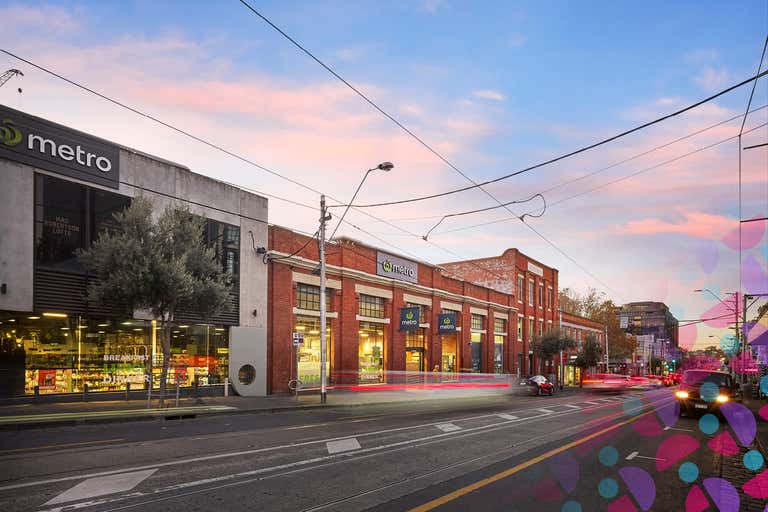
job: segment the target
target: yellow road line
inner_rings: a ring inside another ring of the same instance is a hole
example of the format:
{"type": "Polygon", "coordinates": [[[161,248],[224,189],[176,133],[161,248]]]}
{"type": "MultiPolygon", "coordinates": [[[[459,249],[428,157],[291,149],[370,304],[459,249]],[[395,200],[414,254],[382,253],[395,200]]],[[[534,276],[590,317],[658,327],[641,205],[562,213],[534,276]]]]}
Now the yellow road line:
{"type": "Polygon", "coordinates": [[[118,438],[114,439],[111,439],[92,441],[69,443],[50,445],[8,450],[0,450],[0,455],[10,453],[56,448],[69,447],[96,444],[101,444],[118,442],[127,440],[124,438],[118,438]]]}
{"type": "Polygon", "coordinates": [[[555,455],[593,439],[610,431],[630,423],[646,415],[654,413],[656,410],[651,410],[634,417],[606,428],[580,439],[554,449],[547,452],[494,475],[478,481],[426,503],[411,509],[407,512],[427,512],[485,486],[512,475],[555,455]]]}

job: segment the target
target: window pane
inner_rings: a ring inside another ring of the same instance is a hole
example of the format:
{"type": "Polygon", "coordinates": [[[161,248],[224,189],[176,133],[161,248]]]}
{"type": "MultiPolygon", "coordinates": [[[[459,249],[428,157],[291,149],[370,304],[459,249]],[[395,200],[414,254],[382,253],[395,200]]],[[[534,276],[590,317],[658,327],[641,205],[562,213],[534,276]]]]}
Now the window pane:
{"type": "Polygon", "coordinates": [[[494,321],[494,332],[506,333],[507,329],[507,322],[505,319],[495,318],[494,321]]]}
{"type": "Polygon", "coordinates": [[[359,300],[359,315],[376,318],[384,318],[384,298],[365,295],[361,294],[359,300]]]}
{"type": "Polygon", "coordinates": [[[74,253],[78,249],[86,249],[86,212],[87,188],[81,185],[47,176],[37,175],[36,180],[36,206],[35,210],[36,240],[36,265],[65,270],[83,272],[82,268],[78,263],[74,253]]]}
{"type": "Polygon", "coordinates": [[[484,317],[481,315],[477,315],[473,314],[471,317],[471,329],[476,330],[483,330],[484,328],[484,317]]]}

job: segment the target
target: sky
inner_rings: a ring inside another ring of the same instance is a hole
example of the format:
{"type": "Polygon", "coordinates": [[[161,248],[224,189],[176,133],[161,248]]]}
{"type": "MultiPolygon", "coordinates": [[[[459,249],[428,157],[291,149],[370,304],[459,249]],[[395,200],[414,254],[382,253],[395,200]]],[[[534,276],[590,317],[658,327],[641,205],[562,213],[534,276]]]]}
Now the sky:
{"type": "MultiPolygon", "coordinates": [[[[396,0],[389,2],[252,2],[253,6],[451,162],[470,179],[480,181],[504,175],[592,143],[681,108],[756,74],[768,28],[768,5],[764,1],[704,2],[468,2],[441,0],[396,0]]],[[[4,49],[217,144],[279,174],[328,195],[330,205],[348,202],[367,170],[386,160],[396,164],[392,172],[371,172],[357,199],[358,204],[410,198],[466,186],[469,182],[235,0],[211,2],[191,1],[5,2],[0,5],[4,49]]],[[[709,294],[692,292],[706,287],[727,300],[725,293],[739,289],[738,131],[745,111],[752,85],[745,86],[682,115],[590,151],[486,187],[487,192],[505,203],[543,193],[548,207],[541,218],[526,217],[526,226],[504,209],[447,219],[424,242],[423,237],[443,215],[498,205],[481,189],[412,204],[351,211],[337,233],[431,263],[498,255],[511,246],[560,271],[560,286],[582,291],[594,286],[618,303],[647,300],[664,301],[680,320],[706,319],[718,302],[709,294]]],[[[25,73],[0,89],[1,103],[185,165],[194,171],[270,195],[270,222],[311,233],[317,229],[317,211],[278,199],[283,198],[317,207],[318,194],[212,149],[44,73],[5,54],[0,54],[0,70],[18,68],[25,73]]],[[[743,225],[741,292],[768,292],[768,224],[759,221],[743,225]]],[[[768,149],[742,151],[742,219],[768,216],[768,149]]],[[[742,147],[768,141],[768,78],[757,82],[742,147]]],[[[706,322],[681,329],[681,345],[701,347],[715,343],[729,331],[721,322],[706,322]]],[[[511,207],[516,214],[541,212],[541,201],[511,207]]]]}

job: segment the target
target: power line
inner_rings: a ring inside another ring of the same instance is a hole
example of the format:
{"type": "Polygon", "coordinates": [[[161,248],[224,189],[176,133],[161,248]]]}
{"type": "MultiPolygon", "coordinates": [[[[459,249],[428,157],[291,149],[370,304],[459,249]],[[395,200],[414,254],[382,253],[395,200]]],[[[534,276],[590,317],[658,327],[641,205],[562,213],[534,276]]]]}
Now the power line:
{"type": "MultiPolygon", "coordinates": [[[[548,188],[539,191],[538,194],[542,195],[562,187],[585,179],[594,176],[652,153],[706,132],[745,116],[742,114],[738,114],[730,118],[698,130],[660,145],[654,147],[596,170],[583,174],[574,178],[562,181],[548,188]]],[[[437,219],[444,217],[446,215],[430,215],[430,216],[395,218],[389,218],[388,221],[407,221],[437,219]]],[[[768,105],[763,105],[750,111],[749,114],[765,109],[768,105]]],[[[503,219],[495,222],[505,222],[513,219],[503,219]]],[[[750,149],[757,146],[751,146],[743,149],[750,149]]],[[[475,226],[481,226],[486,224],[480,224],[475,226]]],[[[452,231],[441,231],[443,232],[451,232],[452,231]]],[[[466,229],[465,227],[458,230],[466,229]]]]}
{"type": "MultiPolygon", "coordinates": [[[[638,175],[661,167],[704,151],[738,138],[738,134],[721,140],[706,146],[701,147],[684,154],[642,169],[621,177],[604,183],[597,186],[556,201],[549,203],[548,208],[553,207],[562,203],[582,196],[622,181],[629,179],[638,175]]],[[[438,232],[437,234],[450,233],[472,229],[500,223],[508,222],[514,219],[501,219],[472,225],[438,232]]],[[[764,123],[750,129],[743,133],[747,134],[766,126],[768,123],[764,123]]]]}
{"type": "Polygon", "coordinates": [[[376,103],[311,52],[252,6],[245,0],[239,0],[243,5],[336,78],[376,110],[391,121],[435,156],[459,174],[472,183],[472,185],[446,192],[397,201],[362,205],[351,205],[358,208],[367,208],[392,205],[418,201],[439,197],[478,188],[554,163],[558,161],[592,149],[681,114],[697,107],[759,78],[767,73],[763,73],[734,85],[700,101],[669,114],[600,141],[546,161],[494,179],[479,183],[474,181],[444,156],[376,103]]]}
{"type": "MultiPolygon", "coordinates": [[[[61,80],[77,88],[94,95],[119,107],[150,120],[174,131],[254,167],[298,186],[319,195],[323,193],[320,191],[235,153],[219,145],[204,139],[159,118],[106,95],[42,66],[28,60],[0,47],[0,52],[27,64],[45,73],[61,80]]],[[[380,242],[416,259],[422,259],[417,256],[345,220],[346,224],[370,236],[380,242]]],[[[319,208],[271,194],[264,195],[299,206],[319,211],[319,208]]],[[[378,220],[396,229],[403,230],[395,225],[366,212],[360,212],[368,217],[378,220]]],[[[233,184],[222,180],[221,181],[247,191],[254,191],[247,187],[233,184]]],[[[345,204],[338,199],[328,195],[329,198],[340,204],[345,204]]],[[[417,237],[419,235],[402,230],[411,235],[417,237]]]]}
{"type": "MultiPolygon", "coordinates": [[[[452,169],[473,185],[464,189],[466,190],[478,188],[497,203],[501,207],[505,208],[510,214],[522,222],[524,226],[531,230],[560,253],[565,255],[564,251],[556,246],[552,241],[546,238],[524,221],[524,216],[519,216],[492,194],[483,188],[484,183],[477,183],[440,153],[364,94],[317,57],[244,0],[240,0],[241,3],[275,30],[354,92],[375,109],[390,120],[452,169]]],[[[566,256],[580,268],[586,271],[584,267],[579,264],[571,257],[566,256]]],[[[608,290],[613,290],[601,281],[596,280],[608,290]]],[[[608,142],[614,139],[609,139],[592,147],[608,142]]],[[[531,168],[517,173],[527,172],[531,168]]],[[[595,276],[587,271],[588,276],[595,276]]],[[[406,231],[401,228],[395,226],[399,230],[406,231]]],[[[422,237],[428,242],[427,237],[422,237]]],[[[403,202],[390,203],[399,204],[403,202]]],[[[632,132],[628,131],[625,135],[632,132]]],[[[646,125],[654,124],[653,122],[646,125]]],[[[350,205],[354,207],[358,205],[350,205]]],[[[585,148],[584,151],[590,148],[585,148]]]]}
{"type": "Polygon", "coordinates": [[[454,194],[477,188],[504,180],[551,164],[608,143],[686,112],[740,87],[765,76],[768,72],[767,70],[695,103],[672,113],[643,124],[592,144],[570,152],[493,179],[467,186],[439,193],[394,201],[366,204],[352,205],[358,208],[369,208],[396,205],[426,200],[454,194]]]}

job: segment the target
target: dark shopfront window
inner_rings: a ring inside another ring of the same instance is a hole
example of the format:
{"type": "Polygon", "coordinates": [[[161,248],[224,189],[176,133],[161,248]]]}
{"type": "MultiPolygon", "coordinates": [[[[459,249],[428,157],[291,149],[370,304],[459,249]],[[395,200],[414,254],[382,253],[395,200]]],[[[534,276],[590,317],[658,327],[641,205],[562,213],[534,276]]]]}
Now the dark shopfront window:
{"type": "MultiPolygon", "coordinates": [[[[302,309],[316,311],[320,311],[320,287],[301,283],[297,283],[295,291],[295,304],[297,308],[302,309]]],[[[332,295],[333,291],[330,289],[326,289],[326,311],[329,312],[333,311],[332,295]]]]}
{"type": "Polygon", "coordinates": [[[130,198],[44,175],[35,175],[35,219],[36,265],[43,268],[79,272],[84,272],[75,255],[75,250],[88,248],[98,236],[101,230],[113,228],[115,224],[113,215],[130,205],[130,198]]]}

